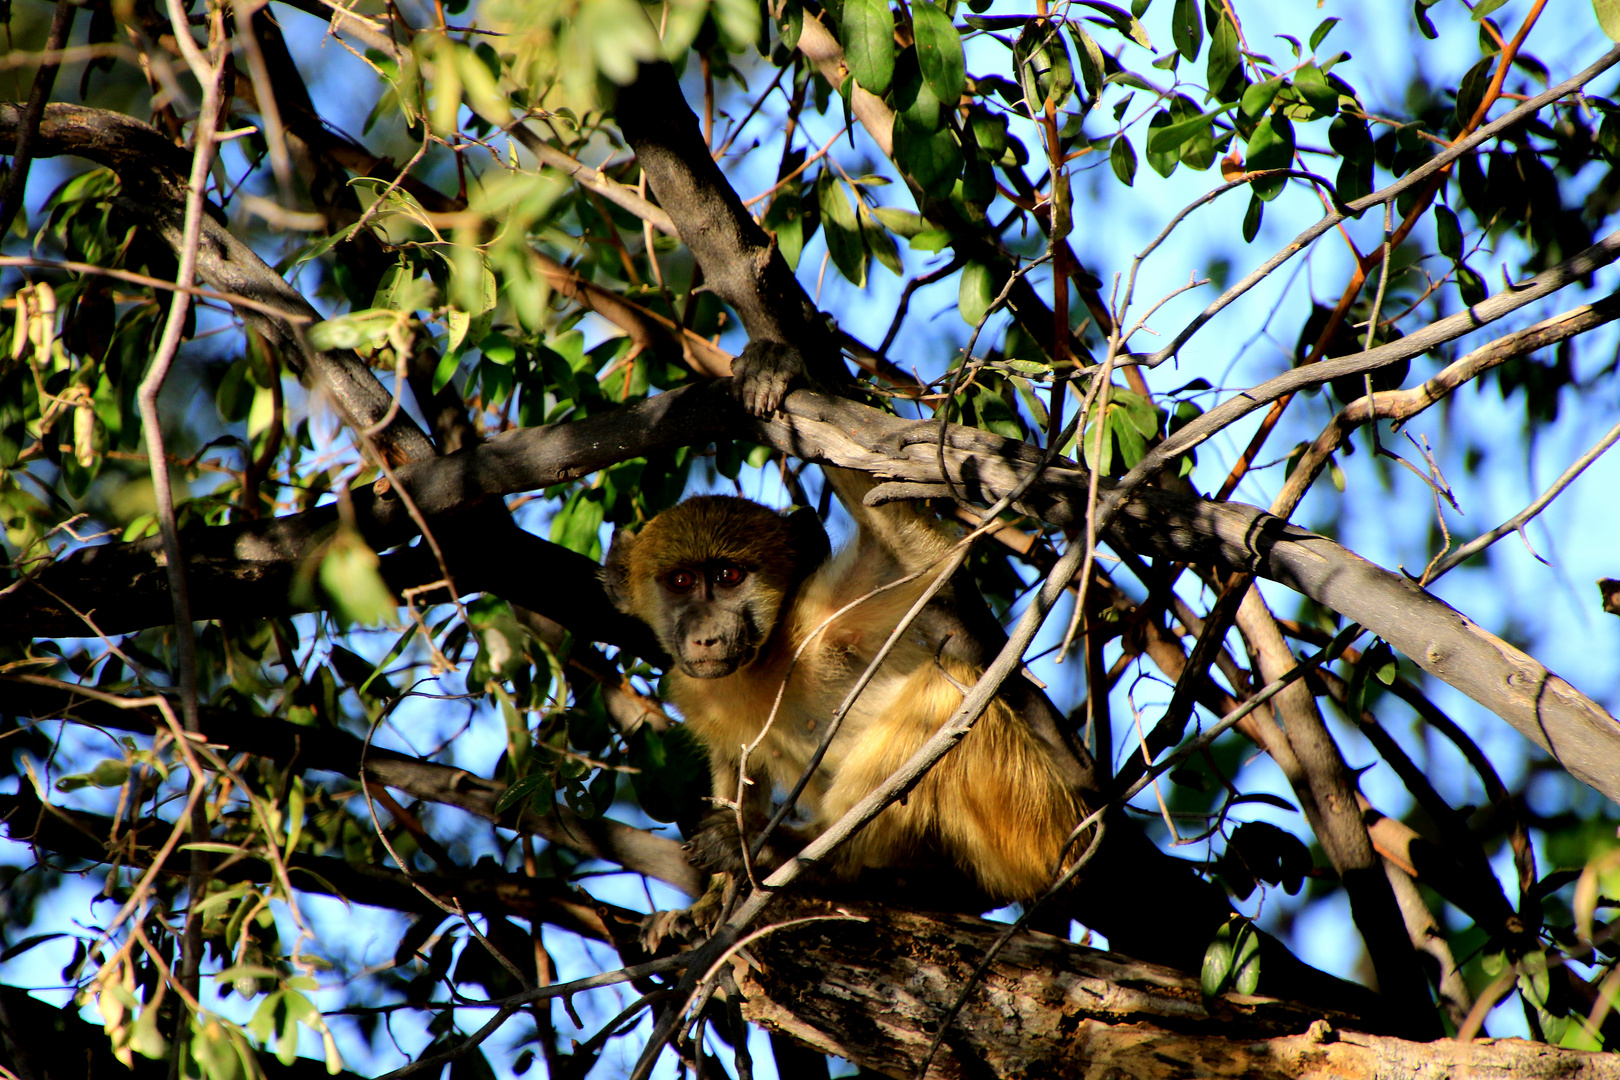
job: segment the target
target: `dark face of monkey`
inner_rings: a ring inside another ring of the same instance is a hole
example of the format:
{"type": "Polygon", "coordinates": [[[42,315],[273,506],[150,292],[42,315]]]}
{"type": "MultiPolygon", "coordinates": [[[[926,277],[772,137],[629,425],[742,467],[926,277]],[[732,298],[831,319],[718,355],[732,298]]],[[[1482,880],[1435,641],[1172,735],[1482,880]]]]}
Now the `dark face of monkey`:
{"type": "Polygon", "coordinates": [[[684,673],[694,678],[722,678],[753,661],[774,629],[787,597],[828,554],[828,540],[813,512],[804,509],[785,516],[748,500],[724,496],[699,496],[658,515],[635,536],[621,530],[615,537],[604,569],[604,583],[617,608],[648,623],[684,673]]]}

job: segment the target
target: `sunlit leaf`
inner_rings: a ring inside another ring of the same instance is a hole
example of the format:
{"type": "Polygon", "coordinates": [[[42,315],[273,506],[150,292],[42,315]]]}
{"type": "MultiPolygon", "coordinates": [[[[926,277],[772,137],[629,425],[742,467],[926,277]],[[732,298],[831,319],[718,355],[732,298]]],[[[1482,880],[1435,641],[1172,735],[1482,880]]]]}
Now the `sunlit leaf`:
{"type": "Polygon", "coordinates": [[[911,6],[918,64],[923,77],[936,98],[947,107],[953,107],[962,95],[965,82],[965,60],[961,39],[946,12],[930,0],[914,0],[911,6]]]}
{"type": "Polygon", "coordinates": [[[862,88],[874,94],[881,95],[887,92],[894,72],[895,58],[894,26],[887,0],[845,0],[842,21],[842,39],[846,62],[851,73],[862,88]]]}
{"type": "Polygon", "coordinates": [[[1180,55],[1190,62],[1195,61],[1202,46],[1203,34],[1202,3],[1198,0],[1175,0],[1172,12],[1172,39],[1180,55]]]}

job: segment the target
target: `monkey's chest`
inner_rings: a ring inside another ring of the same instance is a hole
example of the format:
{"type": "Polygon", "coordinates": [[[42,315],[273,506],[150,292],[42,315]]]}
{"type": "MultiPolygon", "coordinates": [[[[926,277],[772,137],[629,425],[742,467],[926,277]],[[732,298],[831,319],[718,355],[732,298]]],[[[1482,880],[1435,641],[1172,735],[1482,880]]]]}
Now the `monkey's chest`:
{"type": "Polygon", "coordinates": [[[670,693],[694,734],[715,754],[734,761],[748,745],[748,771],[755,776],[768,775],[776,789],[792,788],[836,723],[836,729],[803,802],[813,807],[831,778],[839,773],[848,754],[880,718],[906,706],[900,699],[913,660],[910,649],[897,650],[861,691],[840,721],[837,714],[868,660],[858,654],[842,655],[835,649],[809,650],[794,667],[748,668],[720,680],[679,679],[670,693]]]}

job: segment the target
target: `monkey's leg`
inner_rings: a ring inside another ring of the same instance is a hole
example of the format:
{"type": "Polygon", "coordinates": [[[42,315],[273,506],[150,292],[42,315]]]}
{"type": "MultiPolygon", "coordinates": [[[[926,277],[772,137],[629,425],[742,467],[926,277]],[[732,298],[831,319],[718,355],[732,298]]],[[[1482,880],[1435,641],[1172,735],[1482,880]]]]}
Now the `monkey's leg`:
{"type": "MultiPolygon", "coordinates": [[[[901,866],[925,848],[944,857],[972,878],[987,897],[998,903],[1034,898],[1052,882],[1070,830],[1079,820],[1079,807],[1041,744],[998,698],[966,738],[931,770],[905,800],[889,807],[847,846],[841,861],[843,877],[852,878],[863,869],[901,866]]],[[[959,708],[963,696],[953,683],[972,684],[978,673],[953,664],[950,679],[933,667],[914,671],[894,698],[894,706],[872,721],[848,757],[823,805],[823,828],[892,774],[959,708]]]]}

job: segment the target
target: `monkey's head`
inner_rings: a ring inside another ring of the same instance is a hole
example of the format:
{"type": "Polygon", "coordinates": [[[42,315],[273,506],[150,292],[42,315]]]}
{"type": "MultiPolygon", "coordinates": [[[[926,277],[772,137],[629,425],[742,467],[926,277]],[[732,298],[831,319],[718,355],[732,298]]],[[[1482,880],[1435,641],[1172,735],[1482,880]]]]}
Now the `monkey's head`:
{"type": "Polygon", "coordinates": [[[647,622],[684,673],[695,678],[721,678],[752,662],[771,633],[790,594],[828,556],[829,542],[816,515],[806,508],[783,515],[744,498],[700,495],[659,514],[635,536],[622,529],[615,535],[603,572],[604,585],[616,607],[647,622]]]}

